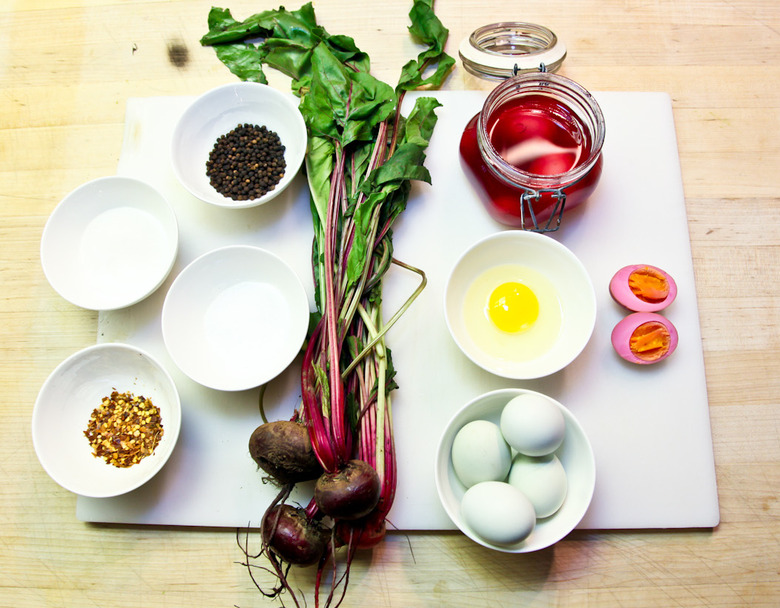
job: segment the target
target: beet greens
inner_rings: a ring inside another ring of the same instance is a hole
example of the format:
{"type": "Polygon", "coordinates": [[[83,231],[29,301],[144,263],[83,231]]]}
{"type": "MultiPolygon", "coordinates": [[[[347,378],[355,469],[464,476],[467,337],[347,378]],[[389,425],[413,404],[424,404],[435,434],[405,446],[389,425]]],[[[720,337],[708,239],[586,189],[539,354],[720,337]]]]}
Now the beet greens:
{"type": "MultiPolygon", "coordinates": [[[[301,373],[302,402],[292,418],[307,427],[312,449],[324,472],[305,514],[317,529],[326,518],[332,522],[330,542],[318,562],[314,605],[318,605],[324,567],[335,563],[336,548],[346,544],[345,573],[334,572],[325,605],[339,605],[347,586],[349,563],[356,548],[373,546],[384,536],[385,520],[395,497],[396,467],[390,394],[396,386],[391,354],[383,336],[425,285],[425,274],[393,258],[392,225],[406,207],[413,180],[431,182],[423,161],[436,121],[437,99],[419,96],[407,117],[400,113],[405,92],[424,86],[440,86],[455,63],[443,50],[448,33],[433,12],[433,0],[414,0],[409,31],[426,49],[404,66],[395,88],[371,76],[369,58],[349,36],[328,34],[317,22],[311,3],[295,11],[269,10],[237,22],[227,9],[213,8],[209,15],[209,31],[200,42],[214,47],[219,59],[240,79],[266,83],[264,67],[274,68],[289,76],[308,129],[308,147],[305,164],[310,193],[314,236],[312,261],[317,317],[307,341],[301,373]],[[385,322],[382,307],[382,281],[392,263],[420,274],[421,284],[402,309],[385,322]],[[355,511],[340,501],[339,492],[354,498],[355,511]]],[[[263,518],[264,552],[281,584],[267,595],[289,593],[296,606],[298,601],[286,578],[289,562],[271,545],[280,512],[278,507],[289,495],[289,484],[263,518]]],[[[284,532],[301,527],[300,511],[285,510],[284,515],[294,517],[284,532]]]]}

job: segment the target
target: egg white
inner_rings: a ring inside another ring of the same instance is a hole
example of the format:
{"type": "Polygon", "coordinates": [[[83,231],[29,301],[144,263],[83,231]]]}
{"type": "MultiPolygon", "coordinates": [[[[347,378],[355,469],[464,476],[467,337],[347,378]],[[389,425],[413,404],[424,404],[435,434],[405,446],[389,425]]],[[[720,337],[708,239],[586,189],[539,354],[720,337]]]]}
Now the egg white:
{"type": "Polygon", "coordinates": [[[490,356],[503,361],[514,362],[526,362],[537,358],[551,349],[560,335],[562,324],[562,309],[558,293],[550,281],[539,272],[525,266],[514,264],[506,264],[489,268],[477,277],[468,288],[464,297],[463,320],[467,335],[478,349],[490,356]],[[535,323],[525,331],[510,333],[500,330],[489,317],[487,307],[490,296],[495,288],[506,282],[516,282],[523,283],[533,291],[539,301],[539,314],[535,323]]]}

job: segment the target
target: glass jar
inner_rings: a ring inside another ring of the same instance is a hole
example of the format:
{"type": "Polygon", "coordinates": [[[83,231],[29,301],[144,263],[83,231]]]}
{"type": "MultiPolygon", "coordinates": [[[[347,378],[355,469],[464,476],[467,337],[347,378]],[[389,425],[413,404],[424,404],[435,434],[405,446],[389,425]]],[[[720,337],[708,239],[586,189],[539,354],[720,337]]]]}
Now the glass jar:
{"type": "Polygon", "coordinates": [[[505,225],[540,232],[557,231],[565,208],[569,210],[585,201],[596,188],[602,171],[602,148],[605,136],[605,124],[601,109],[593,96],[579,84],[565,77],[544,71],[518,73],[514,69],[515,74],[504,81],[489,94],[480,112],[469,121],[461,137],[460,154],[466,166],[481,188],[485,205],[492,217],[505,225]]]}

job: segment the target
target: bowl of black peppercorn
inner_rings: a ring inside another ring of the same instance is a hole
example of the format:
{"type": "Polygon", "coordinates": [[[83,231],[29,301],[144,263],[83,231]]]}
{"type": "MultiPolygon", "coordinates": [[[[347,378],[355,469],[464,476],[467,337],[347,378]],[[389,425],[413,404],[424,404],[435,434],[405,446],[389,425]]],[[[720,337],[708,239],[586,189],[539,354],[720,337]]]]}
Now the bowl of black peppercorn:
{"type": "Polygon", "coordinates": [[[294,96],[279,91],[268,85],[252,82],[238,82],[217,87],[196,98],[183,112],[174,130],[171,147],[173,170],[181,184],[198,199],[217,206],[229,208],[246,208],[261,205],[275,198],[287,188],[300,170],[305,156],[307,141],[306,127],[294,96]]]}

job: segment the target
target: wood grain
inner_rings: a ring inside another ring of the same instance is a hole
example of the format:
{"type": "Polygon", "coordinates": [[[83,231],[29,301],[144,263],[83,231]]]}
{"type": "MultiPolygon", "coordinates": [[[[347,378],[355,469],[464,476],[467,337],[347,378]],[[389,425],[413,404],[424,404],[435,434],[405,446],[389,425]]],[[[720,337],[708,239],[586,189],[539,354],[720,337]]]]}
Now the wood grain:
{"type": "MultiPolygon", "coordinates": [[[[355,561],[346,606],[423,607],[523,606],[655,608],[659,606],[780,606],[780,405],[780,293],[777,270],[780,257],[780,4],[773,0],[549,0],[532,2],[437,0],[437,13],[451,32],[448,51],[456,56],[458,43],[478,25],[503,20],[523,20],[546,24],[566,42],[569,54],[561,72],[593,90],[662,90],[672,96],[696,276],[721,508],[721,523],[715,530],[576,532],[553,548],[532,555],[510,556],[489,552],[456,533],[393,533],[383,545],[355,561]]],[[[194,95],[233,78],[208,49],[200,46],[210,1],[8,0],[0,4],[0,273],[0,391],[0,477],[0,605],[19,607],[147,606],[192,607],[275,605],[260,596],[241,565],[234,531],[90,525],[75,521],[75,498],[50,480],[36,460],[30,437],[30,414],[38,389],[50,371],[71,352],[95,342],[96,314],[68,305],[51,289],[41,271],[38,251],[42,227],[60,197],[86,180],[114,173],[122,141],[125,99],[135,96],[194,95]],[[177,67],[168,55],[171,44],[187,47],[186,62],[177,67]]],[[[374,75],[394,83],[402,64],[418,52],[406,29],[409,2],[315,1],[319,21],[332,33],[348,33],[371,56],[374,75]]],[[[445,89],[493,88],[457,67],[445,89]]],[[[252,0],[236,0],[227,4],[238,19],[276,5],[252,0]]],[[[309,589],[311,570],[296,573],[295,582],[309,589]]],[[[273,75],[272,85],[287,87],[284,77],[273,75]]]]}

